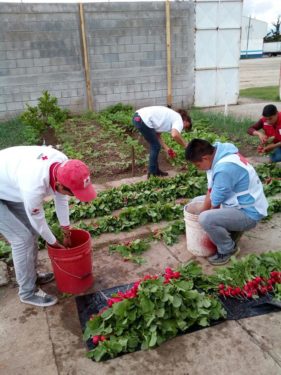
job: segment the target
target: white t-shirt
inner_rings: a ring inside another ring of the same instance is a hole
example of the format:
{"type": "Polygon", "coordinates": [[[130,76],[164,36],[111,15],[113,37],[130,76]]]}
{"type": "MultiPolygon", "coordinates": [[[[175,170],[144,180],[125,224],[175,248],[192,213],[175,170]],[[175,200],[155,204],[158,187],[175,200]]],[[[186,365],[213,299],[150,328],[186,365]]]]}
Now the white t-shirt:
{"type": "Polygon", "coordinates": [[[51,244],[55,243],[56,239],[48,226],[45,217],[43,206],[43,200],[48,196],[53,196],[55,201],[56,213],[61,226],[69,226],[69,215],[68,196],[60,194],[52,189],[50,185],[50,176],[49,169],[52,164],[58,162],[60,163],[68,159],[64,154],[50,147],[42,146],[18,146],[9,148],[0,151],[0,199],[15,202],[23,202],[28,217],[32,226],[36,231],[47,243],[51,244]]]}
{"type": "Polygon", "coordinates": [[[183,129],[183,121],[181,115],[173,110],[169,108],[162,106],[152,106],[150,107],[145,107],[136,111],[139,115],[144,123],[145,123],[147,127],[152,128],[158,133],[167,132],[171,132],[172,129],[176,129],[180,134],[183,129]]]}

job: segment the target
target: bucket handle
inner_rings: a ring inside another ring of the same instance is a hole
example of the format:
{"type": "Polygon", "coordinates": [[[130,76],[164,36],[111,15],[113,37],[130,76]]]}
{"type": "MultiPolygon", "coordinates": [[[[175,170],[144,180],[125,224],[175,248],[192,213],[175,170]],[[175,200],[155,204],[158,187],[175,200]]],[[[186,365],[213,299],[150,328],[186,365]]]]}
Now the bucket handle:
{"type": "Polygon", "coordinates": [[[52,260],[59,270],[68,275],[75,278],[82,280],[86,278],[92,274],[92,272],[89,272],[81,276],[76,275],[68,272],[60,267],[54,259],[52,259],[52,260]]]}

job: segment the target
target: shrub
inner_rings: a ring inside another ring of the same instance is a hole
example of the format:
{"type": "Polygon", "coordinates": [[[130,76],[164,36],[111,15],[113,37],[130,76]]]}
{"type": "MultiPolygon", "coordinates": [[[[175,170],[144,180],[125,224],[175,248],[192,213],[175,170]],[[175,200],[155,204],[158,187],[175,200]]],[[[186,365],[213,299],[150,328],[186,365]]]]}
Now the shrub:
{"type": "Polygon", "coordinates": [[[42,96],[38,100],[38,105],[34,107],[28,104],[26,105],[27,109],[21,115],[20,119],[24,123],[25,127],[25,132],[28,139],[32,139],[33,143],[37,143],[41,137],[42,133],[50,128],[54,129],[55,131],[59,131],[61,125],[66,119],[69,113],[65,110],[62,110],[57,104],[57,98],[53,96],[47,91],[43,91],[42,96]]]}

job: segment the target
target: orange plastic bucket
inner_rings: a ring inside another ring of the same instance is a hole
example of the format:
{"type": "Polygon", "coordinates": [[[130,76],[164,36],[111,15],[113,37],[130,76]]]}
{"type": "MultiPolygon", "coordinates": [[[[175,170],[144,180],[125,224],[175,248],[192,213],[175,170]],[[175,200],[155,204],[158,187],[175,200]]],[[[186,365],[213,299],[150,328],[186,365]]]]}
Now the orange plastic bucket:
{"type": "Polygon", "coordinates": [[[71,232],[72,247],[65,249],[52,248],[52,246],[48,245],[48,253],[51,260],[57,286],[58,290],[65,293],[78,294],[83,292],[93,285],[92,259],[91,240],[90,233],[84,230],[73,229],[71,232]]]}

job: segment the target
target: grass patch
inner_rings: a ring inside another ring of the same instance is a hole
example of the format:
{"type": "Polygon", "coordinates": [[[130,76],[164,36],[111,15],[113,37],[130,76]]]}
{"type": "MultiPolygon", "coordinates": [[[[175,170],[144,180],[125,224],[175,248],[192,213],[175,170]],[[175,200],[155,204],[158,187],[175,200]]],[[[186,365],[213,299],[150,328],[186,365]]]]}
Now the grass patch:
{"type": "Polygon", "coordinates": [[[247,129],[254,123],[252,119],[243,118],[239,118],[229,115],[225,117],[223,113],[217,112],[204,112],[199,109],[193,109],[191,112],[192,119],[195,121],[198,120],[204,120],[206,123],[206,133],[209,129],[220,135],[224,135],[229,141],[234,143],[245,155],[251,154],[253,150],[259,144],[257,137],[252,137],[247,134],[247,129]]]}
{"type": "Polygon", "coordinates": [[[280,101],[279,94],[279,87],[277,86],[269,86],[265,87],[257,87],[244,89],[240,90],[240,96],[243,97],[248,97],[252,98],[261,99],[269,101],[280,101]]]}
{"type": "MultiPolygon", "coordinates": [[[[220,134],[222,133],[232,138],[234,137],[238,139],[245,137],[245,134],[247,134],[247,130],[250,125],[253,124],[253,120],[245,118],[237,118],[230,115],[226,116],[222,113],[218,112],[204,112],[198,109],[193,109],[191,112],[192,119],[197,120],[201,120],[203,119],[207,121],[207,126],[209,126],[214,130],[220,134]]],[[[206,127],[207,132],[208,127],[206,127]]]]}
{"type": "Polygon", "coordinates": [[[18,145],[27,144],[26,138],[25,135],[24,126],[21,121],[17,118],[4,122],[0,123],[0,149],[2,149],[13,146],[18,145]]]}

